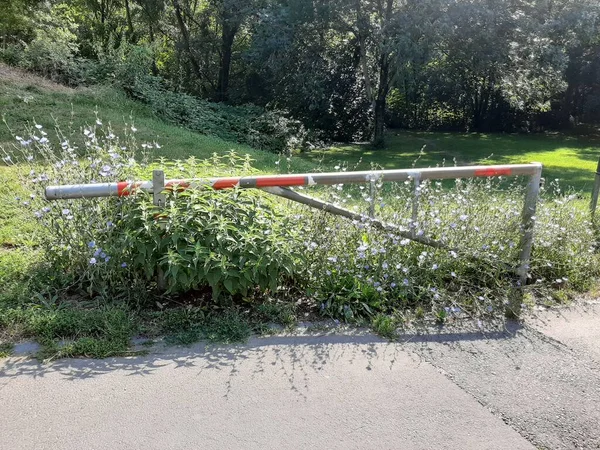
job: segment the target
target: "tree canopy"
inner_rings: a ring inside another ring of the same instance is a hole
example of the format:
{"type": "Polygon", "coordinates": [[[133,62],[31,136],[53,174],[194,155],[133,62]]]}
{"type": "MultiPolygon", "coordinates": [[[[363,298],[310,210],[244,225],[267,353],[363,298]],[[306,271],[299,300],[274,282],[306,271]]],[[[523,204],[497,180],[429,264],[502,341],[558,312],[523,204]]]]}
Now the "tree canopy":
{"type": "Polygon", "coordinates": [[[327,141],[371,140],[382,146],[385,127],[424,129],[527,132],[598,124],[600,120],[600,0],[46,0],[0,0],[0,59],[12,64],[19,64],[71,84],[91,83],[120,77],[152,76],[165,89],[228,105],[252,104],[284,112],[327,141]]]}

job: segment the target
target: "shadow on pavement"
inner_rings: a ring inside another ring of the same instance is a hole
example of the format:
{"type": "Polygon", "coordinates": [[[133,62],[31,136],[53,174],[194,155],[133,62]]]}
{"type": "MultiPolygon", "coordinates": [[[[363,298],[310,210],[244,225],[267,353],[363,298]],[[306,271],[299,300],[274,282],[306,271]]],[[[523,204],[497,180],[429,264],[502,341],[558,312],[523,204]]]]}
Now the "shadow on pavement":
{"type": "Polygon", "coordinates": [[[175,370],[184,369],[196,369],[200,377],[204,371],[228,371],[230,380],[235,377],[241,368],[247,369],[250,364],[253,374],[258,375],[272,366],[289,380],[291,388],[298,391],[309,372],[318,372],[328,365],[340,359],[352,362],[357,359],[368,368],[374,359],[387,362],[390,368],[395,364],[397,353],[403,351],[403,344],[409,343],[443,342],[450,343],[492,340],[511,340],[523,327],[517,323],[507,323],[504,329],[486,332],[476,329],[457,331],[449,327],[441,327],[422,332],[401,334],[396,342],[390,342],[373,334],[362,331],[357,331],[340,334],[319,334],[285,335],[253,338],[246,344],[224,345],[201,343],[188,347],[154,347],[149,354],[101,359],[65,359],[46,362],[41,362],[33,358],[17,357],[7,359],[0,364],[0,391],[10,380],[20,377],[43,378],[49,375],[60,375],[64,380],[71,381],[82,380],[124,371],[127,376],[151,376],[163,367],[170,366],[175,370]]]}

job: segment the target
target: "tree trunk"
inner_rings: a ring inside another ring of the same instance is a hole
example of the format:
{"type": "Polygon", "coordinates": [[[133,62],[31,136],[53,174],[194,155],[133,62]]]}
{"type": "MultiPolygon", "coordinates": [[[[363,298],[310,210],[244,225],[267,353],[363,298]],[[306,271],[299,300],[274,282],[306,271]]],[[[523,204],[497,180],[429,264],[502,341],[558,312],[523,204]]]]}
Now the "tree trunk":
{"type": "Polygon", "coordinates": [[[232,26],[226,21],[223,23],[221,49],[221,55],[218,84],[217,89],[217,101],[223,102],[228,100],[228,93],[232,53],[232,49],[236,33],[237,33],[237,26],[232,26]]]}
{"type": "Polygon", "coordinates": [[[374,123],[374,130],[372,144],[375,148],[383,148],[385,145],[385,118],[386,102],[385,98],[381,99],[379,98],[375,100],[374,123]]]}
{"type": "Polygon", "coordinates": [[[385,118],[387,102],[387,96],[389,89],[389,56],[385,53],[383,53],[380,58],[380,63],[379,82],[377,92],[377,96],[375,100],[374,117],[374,127],[372,145],[377,148],[383,148],[385,144],[385,118]]]}
{"type": "Polygon", "coordinates": [[[135,37],[135,33],[134,26],[132,20],[130,7],[129,0],[125,0],[126,20],[127,20],[128,28],[128,32],[127,41],[130,43],[134,43],[134,45],[136,40],[135,37]]]}
{"type": "MultiPolygon", "coordinates": [[[[378,63],[379,71],[379,76],[377,90],[377,95],[375,99],[374,116],[374,126],[372,144],[375,148],[383,148],[385,144],[385,121],[387,97],[389,91],[390,81],[389,71],[390,67],[390,59],[389,50],[387,47],[387,40],[384,34],[384,38],[381,44],[381,52],[378,63]]],[[[382,29],[391,22],[394,0],[387,0],[385,4],[385,10],[380,9],[379,13],[381,18],[381,25],[382,29]]],[[[383,3],[380,3],[380,8],[383,8],[383,3]]]]}
{"type": "Polygon", "coordinates": [[[172,0],[173,5],[179,29],[182,36],[183,41],[185,49],[188,55],[189,60],[195,75],[198,79],[202,79],[202,73],[199,65],[197,61],[192,52],[188,30],[182,15],[181,8],[178,0],[172,0]]]}

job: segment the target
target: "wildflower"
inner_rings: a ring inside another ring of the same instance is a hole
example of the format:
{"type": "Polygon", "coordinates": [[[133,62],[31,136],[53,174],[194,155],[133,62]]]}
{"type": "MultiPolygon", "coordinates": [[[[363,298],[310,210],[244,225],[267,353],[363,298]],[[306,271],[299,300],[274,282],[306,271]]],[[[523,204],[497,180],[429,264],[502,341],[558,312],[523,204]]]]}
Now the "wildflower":
{"type": "Polygon", "coordinates": [[[483,301],[484,299],[484,297],[480,296],[478,296],[478,300],[483,301]]]}
{"type": "Polygon", "coordinates": [[[333,256],[335,257],[330,257],[326,258],[328,259],[328,261],[335,263],[337,262],[337,257],[333,256]]]}
{"type": "Polygon", "coordinates": [[[9,156],[5,156],[3,159],[3,161],[8,162],[6,163],[11,162],[11,157],[9,156]]]}
{"type": "Polygon", "coordinates": [[[456,277],[457,276],[455,272],[451,272],[451,276],[454,277],[456,277]]]}
{"type": "Polygon", "coordinates": [[[464,214],[460,216],[460,220],[462,221],[466,221],[468,218],[468,216],[464,214]]]}
{"type": "Polygon", "coordinates": [[[24,139],[20,136],[15,136],[16,140],[21,141],[24,139]]]}
{"type": "Polygon", "coordinates": [[[91,130],[86,129],[85,128],[83,132],[85,136],[89,136],[91,132],[89,131],[91,130]]]}
{"type": "Polygon", "coordinates": [[[121,268],[126,268],[127,267],[127,263],[125,262],[124,261],[121,265],[121,268]]]}
{"type": "Polygon", "coordinates": [[[379,292],[383,291],[383,289],[380,285],[378,288],[377,286],[377,291],[379,292]]]}
{"type": "Polygon", "coordinates": [[[110,256],[106,256],[104,260],[105,262],[109,262],[111,258],[110,256]]]}
{"type": "Polygon", "coordinates": [[[437,270],[438,268],[438,264],[433,264],[432,269],[433,270],[437,270]]]}
{"type": "Polygon", "coordinates": [[[63,209],[62,212],[63,216],[64,214],[65,216],[70,214],[70,210],[68,209],[63,209]]]}
{"type": "Polygon", "coordinates": [[[408,239],[404,239],[400,241],[400,245],[405,246],[409,244],[410,242],[410,240],[408,239]]]}
{"type": "Polygon", "coordinates": [[[95,265],[97,262],[96,258],[92,257],[89,261],[89,262],[91,265],[95,265]]]}
{"type": "Polygon", "coordinates": [[[107,253],[101,252],[100,255],[101,258],[106,258],[107,255],[105,254],[107,253]]]}
{"type": "Polygon", "coordinates": [[[396,287],[398,285],[394,282],[393,281],[390,285],[390,286],[392,289],[396,287]]]}
{"type": "Polygon", "coordinates": [[[403,281],[403,283],[406,287],[407,286],[409,285],[409,281],[406,277],[403,281]]]}
{"type": "Polygon", "coordinates": [[[102,123],[100,119],[96,119],[96,123],[98,126],[102,126],[102,123]]]}
{"type": "Polygon", "coordinates": [[[89,249],[90,248],[94,248],[96,244],[95,243],[94,241],[90,241],[88,244],[89,249]]]}
{"type": "Polygon", "coordinates": [[[36,128],[41,130],[43,127],[42,125],[38,124],[35,125],[36,128]]]}
{"type": "Polygon", "coordinates": [[[94,253],[95,258],[96,257],[99,256],[102,251],[102,249],[101,248],[97,248],[94,253]]]}
{"type": "Polygon", "coordinates": [[[39,142],[41,143],[39,144],[44,144],[48,142],[49,142],[47,138],[46,137],[42,137],[39,142]]]}
{"type": "Polygon", "coordinates": [[[34,214],[37,219],[38,217],[38,219],[42,217],[43,216],[42,212],[38,211],[37,210],[34,214]]]}
{"type": "Polygon", "coordinates": [[[383,262],[382,264],[382,268],[385,270],[389,268],[387,267],[389,267],[387,262],[383,262]]]}
{"type": "Polygon", "coordinates": [[[135,133],[136,131],[137,133],[137,128],[135,128],[132,124],[131,129],[131,131],[135,133]]]}

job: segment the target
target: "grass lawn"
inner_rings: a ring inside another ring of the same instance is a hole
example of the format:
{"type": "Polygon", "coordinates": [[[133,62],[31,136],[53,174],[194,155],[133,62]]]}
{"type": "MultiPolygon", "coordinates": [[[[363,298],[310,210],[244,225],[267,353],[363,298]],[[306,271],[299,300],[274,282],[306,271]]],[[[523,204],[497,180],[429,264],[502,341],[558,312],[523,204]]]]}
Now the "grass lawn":
{"type": "MultiPolygon", "coordinates": [[[[0,65],[0,114],[7,124],[0,124],[0,148],[16,144],[14,135],[27,136],[27,129],[38,123],[50,134],[56,126],[74,142],[80,139],[83,127],[96,123],[96,115],[105,124],[111,124],[116,135],[135,124],[138,142],[158,142],[161,146],[152,156],[173,159],[185,159],[191,156],[201,159],[233,150],[240,154],[249,154],[254,160],[254,166],[263,173],[333,170],[338,164],[346,164],[349,169],[368,169],[373,165],[387,169],[445,165],[483,163],[516,163],[538,161],[545,164],[545,178],[558,178],[579,190],[590,192],[599,151],[598,142],[591,139],[553,135],[533,135],[527,136],[413,132],[389,132],[386,150],[376,150],[361,144],[334,146],[325,150],[302,154],[289,160],[250,147],[195,133],[167,123],[156,117],[147,106],[130,100],[115,88],[107,87],[71,89],[0,65]]],[[[255,332],[269,332],[269,323],[276,322],[291,325],[295,323],[295,309],[286,303],[260,305],[248,315],[233,313],[208,315],[200,308],[183,309],[177,308],[151,312],[133,312],[120,304],[100,305],[83,304],[44,293],[31,273],[40,259],[40,252],[32,238],[36,225],[15,200],[16,195],[26,199],[29,194],[20,187],[16,171],[0,163],[0,276],[0,358],[10,353],[12,343],[24,337],[42,340],[45,356],[107,356],[127,353],[131,336],[137,333],[153,336],[171,335],[174,343],[189,343],[201,338],[218,341],[242,340],[255,332]],[[74,340],[64,348],[57,347],[65,338],[74,340]]]]}
{"type": "MultiPolygon", "coordinates": [[[[26,136],[27,129],[35,123],[41,124],[48,132],[58,126],[64,134],[72,133],[72,142],[82,141],[81,130],[87,125],[93,125],[96,120],[96,112],[104,124],[110,123],[114,128],[116,134],[121,134],[124,128],[134,123],[137,130],[136,137],[139,142],[158,142],[162,148],[153,150],[154,158],[185,159],[193,155],[199,159],[209,158],[213,153],[222,154],[233,150],[242,155],[249,154],[254,161],[254,166],[262,172],[271,173],[288,169],[298,172],[311,171],[314,165],[311,161],[297,158],[278,165],[279,156],[243,145],[196,133],[167,123],[156,117],[149,108],[142,104],[129,99],[115,88],[105,87],[74,89],[53,83],[36,76],[0,64],[0,115],[6,123],[0,123],[0,147],[16,144],[14,135],[26,136]]],[[[4,205],[0,209],[0,247],[11,247],[28,243],[29,232],[34,224],[26,218],[14,200],[16,196],[29,196],[21,190],[15,172],[4,165],[0,157],[0,202],[4,205]]]]}
{"type": "MultiPolygon", "coordinates": [[[[111,87],[80,88],[72,89],[8,67],[0,63],[0,115],[7,124],[0,124],[0,146],[15,143],[14,135],[24,135],[28,127],[32,127],[34,122],[42,125],[47,130],[53,130],[57,125],[66,134],[70,128],[76,136],[80,136],[84,126],[94,124],[96,120],[96,112],[104,124],[110,123],[117,134],[133,123],[137,129],[136,136],[140,143],[157,141],[161,146],[160,150],[154,150],[154,157],[165,157],[171,159],[185,159],[191,156],[201,159],[209,158],[215,152],[220,154],[233,150],[241,154],[250,154],[255,161],[254,166],[262,171],[273,172],[277,170],[276,162],[280,159],[278,155],[214,137],[202,135],[167,123],[155,116],[147,106],[129,99],[120,91],[111,87]]],[[[312,167],[312,163],[299,159],[292,162],[292,169],[306,171],[312,167]]]]}
{"type": "Polygon", "coordinates": [[[409,168],[416,162],[416,167],[434,167],[438,165],[454,165],[482,164],[506,164],[540,162],[544,165],[544,178],[549,179],[560,179],[565,185],[589,193],[592,187],[597,163],[600,156],[600,139],[558,135],[467,134],[463,133],[407,132],[389,132],[386,149],[376,150],[365,144],[339,145],[323,151],[306,154],[302,157],[322,164],[327,167],[346,162],[349,166],[367,170],[373,163],[386,169],[409,168]]]}

